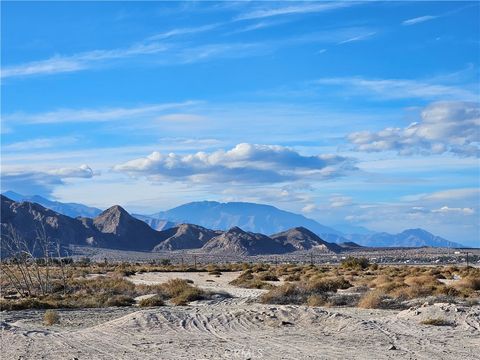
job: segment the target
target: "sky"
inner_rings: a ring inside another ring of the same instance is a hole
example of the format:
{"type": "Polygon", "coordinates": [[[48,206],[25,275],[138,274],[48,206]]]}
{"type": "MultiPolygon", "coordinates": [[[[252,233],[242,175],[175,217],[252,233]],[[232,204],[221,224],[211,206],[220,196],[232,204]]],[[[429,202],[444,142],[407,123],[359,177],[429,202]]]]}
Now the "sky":
{"type": "Polygon", "coordinates": [[[421,227],[447,239],[479,247],[480,175],[480,103],[479,86],[480,38],[480,6],[478,2],[351,2],[254,2],[5,2],[1,2],[1,189],[105,208],[118,203],[131,212],[150,214],[192,201],[209,200],[265,203],[302,214],[332,227],[364,226],[375,231],[399,232],[405,229],[421,227]]]}

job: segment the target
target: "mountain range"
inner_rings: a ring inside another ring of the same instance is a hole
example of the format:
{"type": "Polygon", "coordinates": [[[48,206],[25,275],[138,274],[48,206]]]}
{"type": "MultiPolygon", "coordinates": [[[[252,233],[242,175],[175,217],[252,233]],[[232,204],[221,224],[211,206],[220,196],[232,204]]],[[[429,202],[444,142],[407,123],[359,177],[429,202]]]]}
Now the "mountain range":
{"type": "Polygon", "coordinates": [[[71,245],[86,245],[114,249],[142,251],[163,251],[193,249],[199,249],[209,253],[229,255],[252,255],[289,253],[293,251],[314,249],[324,252],[339,252],[343,249],[334,244],[327,243],[305,228],[296,228],[272,237],[262,234],[245,231],[236,226],[226,231],[212,230],[197,225],[181,224],[163,231],[156,231],[143,221],[135,218],[120,206],[113,206],[93,218],[82,217],[72,218],[46,208],[39,204],[25,201],[17,203],[1,194],[1,248],[3,256],[28,248],[35,256],[42,256],[45,247],[56,246],[64,249],[71,245]]]}
{"type": "MultiPolygon", "coordinates": [[[[338,244],[352,242],[364,246],[387,247],[416,247],[425,246],[448,247],[462,247],[462,245],[434,235],[423,229],[408,229],[398,234],[392,234],[384,232],[378,233],[362,227],[340,224],[335,228],[323,225],[312,219],[268,205],[240,202],[233,202],[223,203],[212,201],[201,201],[188,203],[168,210],[149,215],[133,214],[133,216],[147,224],[153,229],[159,231],[168,230],[182,223],[195,224],[203,228],[225,231],[237,227],[251,233],[274,234],[296,227],[306,228],[327,242],[338,244]]],[[[103,210],[76,203],[65,203],[49,200],[40,196],[25,196],[9,191],[3,194],[12,200],[34,202],[61,214],[73,217],[85,217],[92,218],[98,216],[103,210]]],[[[163,245],[167,248],[176,248],[172,239],[172,245],[163,245]]]]}

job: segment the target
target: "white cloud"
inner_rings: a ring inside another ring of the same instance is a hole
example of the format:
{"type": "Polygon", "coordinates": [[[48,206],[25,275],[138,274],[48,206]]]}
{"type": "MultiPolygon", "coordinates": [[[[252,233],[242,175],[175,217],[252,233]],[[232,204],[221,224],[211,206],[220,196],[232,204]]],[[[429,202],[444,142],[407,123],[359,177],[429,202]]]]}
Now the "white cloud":
{"type": "Polygon", "coordinates": [[[352,37],[342,41],[338,43],[339,45],[354,42],[361,41],[371,37],[372,36],[376,34],[376,32],[372,32],[364,34],[363,34],[352,37]]]}
{"type": "Polygon", "coordinates": [[[127,119],[149,117],[161,114],[172,109],[183,108],[198,104],[196,101],[186,101],[179,103],[169,103],[148,105],[128,108],[83,109],[61,109],[49,112],[36,114],[20,113],[15,113],[4,116],[4,121],[13,123],[18,122],[34,124],[62,123],[71,122],[101,122],[114,121],[122,119],[127,119]]]}
{"type": "Polygon", "coordinates": [[[364,131],[352,133],[348,136],[349,141],[355,146],[355,150],[368,152],[395,151],[402,155],[409,155],[417,153],[424,154],[441,154],[447,152],[462,156],[480,156],[479,146],[480,138],[479,128],[480,124],[480,108],[477,103],[469,102],[438,102],[426,107],[421,113],[421,121],[411,124],[405,128],[386,128],[377,132],[364,131]]]}
{"type": "Polygon", "coordinates": [[[165,44],[157,43],[143,44],[145,43],[139,43],[126,48],[113,49],[109,50],[97,50],[89,51],[67,56],[56,55],[48,59],[17,65],[2,67],[1,74],[1,78],[19,77],[23,76],[52,74],[78,71],[87,69],[103,61],[127,58],[135,56],[156,54],[167,50],[168,48],[165,44]]]}
{"type": "Polygon", "coordinates": [[[30,195],[47,195],[51,193],[56,186],[64,184],[64,179],[73,179],[75,178],[88,179],[92,178],[96,174],[89,166],[84,164],[79,167],[67,167],[42,171],[17,170],[15,171],[2,171],[1,180],[2,191],[11,190],[30,195]]]}
{"type": "Polygon", "coordinates": [[[402,25],[408,26],[417,24],[425,22],[438,18],[438,16],[426,15],[424,16],[417,17],[409,19],[408,19],[402,22],[402,25]]]}
{"type": "Polygon", "coordinates": [[[313,204],[308,204],[303,207],[302,210],[303,213],[311,213],[315,211],[316,209],[317,211],[317,209],[316,205],[312,203],[313,204]]]}
{"type": "MultiPolygon", "coordinates": [[[[338,77],[334,78],[324,78],[318,79],[312,82],[313,85],[342,86],[342,92],[354,95],[358,95],[364,97],[366,92],[374,95],[382,99],[410,99],[414,98],[429,99],[455,99],[473,101],[478,100],[478,94],[459,87],[437,84],[432,82],[406,79],[368,79],[360,77],[338,77]]],[[[349,42],[347,40],[342,42],[349,42]]]]}
{"type": "Polygon", "coordinates": [[[475,212],[473,208],[460,208],[444,206],[440,208],[432,210],[432,213],[448,214],[453,213],[458,213],[464,215],[473,215],[475,212]]]}
{"type": "Polygon", "coordinates": [[[183,181],[190,181],[202,183],[220,183],[224,182],[241,183],[276,183],[304,179],[325,179],[344,175],[348,171],[355,170],[352,159],[347,158],[336,155],[326,155],[304,156],[289,148],[275,145],[258,145],[242,143],[227,151],[221,150],[209,153],[202,152],[186,155],[179,155],[174,153],[166,154],[155,152],[146,157],[130,161],[115,166],[114,170],[135,175],[143,175],[155,180],[171,179],[183,181]]]}
{"type": "Polygon", "coordinates": [[[264,18],[285,15],[290,15],[312,13],[316,13],[350,7],[357,4],[353,2],[324,2],[308,2],[285,6],[282,3],[282,6],[268,7],[251,11],[240,15],[235,20],[244,20],[264,18]]]}
{"type": "Polygon", "coordinates": [[[339,208],[349,206],[353,204],[352,202],[352,198],[347,196],[338,195],[330,198],[330,205],[328,205],[332,208],[339,208]]]}
{"type": "Polygon", "coordinates": [[[76,137],[65,136],[67,137],[38,138],[30,140],[20,141],[8,144],[1,144],[2,151],[26,151],[42,149],[50,148],[58,146],[62,146],[66,145],[71,144],[77,141],[76,137]]]}

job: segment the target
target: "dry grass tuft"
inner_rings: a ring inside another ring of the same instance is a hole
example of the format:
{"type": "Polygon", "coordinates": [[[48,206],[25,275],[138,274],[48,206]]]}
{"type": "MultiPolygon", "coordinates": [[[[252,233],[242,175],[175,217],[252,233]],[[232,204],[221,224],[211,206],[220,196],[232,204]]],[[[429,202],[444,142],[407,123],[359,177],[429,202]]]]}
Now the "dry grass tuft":
{"type": "Polygon", "coordinates": [[[452,326],[455,324],[443,318],[429,318],[422,321],[421,320],[421,324],[425,325],[440,326],[452,326]]]}
{"type": "Polygon", "coordinates": [[[378,290],[374,290],[366,293],[359,301],[357,306],[361,308],[370,309],[380,308],[385,297],[385,295],[382,291],[378,290]]]}
{"type": "Polygon", "coordinates": [[[56,324],[58,324],[60,321],[60,317],[57,311],[53,310],[47,310],[44,315],[44,321],[45,325],[50,326],[56,324]]]}
{"type": "Polygon", "coordinates": [[[138,305],[141,307],[152,307],[163,306],[165,305],[164,300],[158,295],[153,296],[148,298],[141,299],[138,305]]]}

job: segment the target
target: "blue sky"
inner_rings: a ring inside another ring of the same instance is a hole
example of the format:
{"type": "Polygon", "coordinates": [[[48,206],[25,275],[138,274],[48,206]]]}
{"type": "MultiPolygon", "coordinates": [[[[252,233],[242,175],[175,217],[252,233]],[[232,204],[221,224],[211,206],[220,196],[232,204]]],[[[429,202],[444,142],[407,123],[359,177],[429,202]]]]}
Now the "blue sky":
{"type": "Polygon", "coordinates": [[[457,242],[479,245],[479,82],[480,8],[477,2],[253,2],[2,2],[2,145],[2,191],[10,190],[103,207],[119,203],[131,211],[151,213],[195,200],[248,201],[266,203],[304,214],[327,225],[344,224],[368,226],[372,230],[394,232],[419,226],[457,242]]]}

